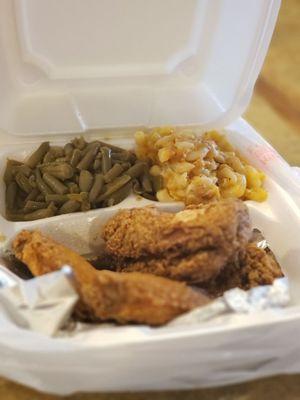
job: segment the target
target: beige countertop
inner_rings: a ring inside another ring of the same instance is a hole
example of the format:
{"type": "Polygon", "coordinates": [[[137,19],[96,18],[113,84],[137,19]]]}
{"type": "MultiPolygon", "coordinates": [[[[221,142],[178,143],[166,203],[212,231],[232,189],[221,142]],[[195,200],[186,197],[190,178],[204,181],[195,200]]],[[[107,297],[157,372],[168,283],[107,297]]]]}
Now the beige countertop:
{"type": "MultiPolygon", "coordinates": [[[[282,0],[282,6],[279,19],[268,56],[257,84],[251,104],[245,115],[246,119],[293,165],[300,165],[300,16],[300,0],[282,0]]],[[[264,400],[268,399],[277,400],[293,400],[300,399],[300,376],[295,375],[270,378],[248,383],[221,388],[180,392],[171,392],[128,394],[81,394],[66,397],[71,400],[180,400],[264,400]]],[[[0,378],[0,400],[52,400],[61,399],[61,397],[38,393],[32,390],[0,378]]]]}

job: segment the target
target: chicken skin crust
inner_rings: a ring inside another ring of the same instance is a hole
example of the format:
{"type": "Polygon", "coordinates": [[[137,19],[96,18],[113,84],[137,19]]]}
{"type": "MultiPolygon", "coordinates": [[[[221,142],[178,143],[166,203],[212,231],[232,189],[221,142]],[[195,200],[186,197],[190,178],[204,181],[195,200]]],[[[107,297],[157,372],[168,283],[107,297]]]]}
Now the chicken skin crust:
{"type": "Polygon", "coordinates": [[[131,272],[135,271],[153,274],[177,280],[195,284],[204,282],[217,276],[225,265],[233,258],[235,254],[245,247],[251,235],[251,225],[247,207],[242,201],[234,199],[228,199],[202,206],[190,207],[176,214],[161,212],[154,208],[146,208],[126,210],[121,211],[106,224],[103,231],[106,252],[115,258],[118,271],[131,272]]]}
{"type": "Polygon", "coordinates": [[[156,326],[164,324],[181,314],[194,308],[208,303],[209,299],[198,290],[194,290],[183,283],[147,274],[137,273],[121,273],[103,270],[98,272],[82,257],[78,254],[37,231],[23,231],[18,234],[13,243],[13,248],[18,259],[27,265],[34,276],[41,275],[60,269],[64,265],[72,266],[74,276],[74,283],[80,298],[75,310],[75,316],[81,320],[92,321],[114,320],[120,323],[134,322],[156,326]]]}
{"type": "Polygon", "coordinates": [[[217,297],[222,295],[226,291],[233,288],[238,287],[245,290],[248,290],[254,287],[262,285],[271,285],[275,279],[284,276],[279,264],[270,250],[258,248],[255,243],[249,243],[244,251],[239,255],[235,261],[226,266],[217,278],[208,282],[202,286],[212,297],[217,297]]]}

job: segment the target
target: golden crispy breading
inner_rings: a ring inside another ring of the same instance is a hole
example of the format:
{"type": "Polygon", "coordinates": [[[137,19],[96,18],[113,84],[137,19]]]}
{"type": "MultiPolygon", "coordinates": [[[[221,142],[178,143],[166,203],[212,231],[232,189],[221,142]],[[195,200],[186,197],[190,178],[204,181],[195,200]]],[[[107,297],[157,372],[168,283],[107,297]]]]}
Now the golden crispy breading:
{"type": "Polygon", "coordinates": [[[120,273],[108,271],[96,271],[86,260],[76,253],[62,245],[36,231],[32,232],[24,231],[17,235],[13,245],[16,257],[26,264],[34,275],[41,275],[58,269],[65,265],[69,265],[73,268],[75,284],[81,299],[76,309],[77,316],[86,320],[114,320],[120,323],[133,322],[154,325],[162,325],[177,316],[198,306],[206,304],[209,300],[200,291],[196,291],[182,283],[175,282],[167,279],[147,274],[135,273],[120,273]]]}
{"type": "Polygon", "coordinates": [[[136,209],[121,211],[107,223],[104,229],[103,236],[106,243],[106,251],[117,259],[118,271],[134,271],[147,272],[177,280],[182,280],[192,283],[199,283],[216,276],[234,255],[237,252],[244,248],[251,235],[250,219],[246,205],[240,200],[229,199],[203,206],[189,208],[176,214],[166,213],[161,213],[153,209],[136,209]]]}
{"type": "Polygon", "coordinates": [[[151,254],[155,254],[157,251],[157,244],[162,228],[169,224],[173,218],[173,214],[164,212],[159,212],[155,207],[143,207],[145,208],[123,210],[119,212],[107,222],[103,229],[102,235],[106,242],[106,251],[116,256],[125,257],[137,258],[151,254]]]}
{"type": "Polygon", "coordinates": [[[148,273],[169,278],[174,280],[183,281],[190,283],[206,282],[207,280],[212,279],[219,273],[220,269],[224,262],[224,254],[211,251],[201,251],[183,256],[173,257],[172,252],[171,254],[161,258],[147,257],[137,261],[132,261],[117,265],[117,271],[138,272],[148,273]]]}
{"type": "Polygon", "coordinates": [[[228,264],[215,280],[211,280],[201,286],[213,297],[221,296],[225,291],[237,287],[247,290],[260,285],[268,285],[273,283],[274,279],[282,277],[283,274],[279,265],[273,255],[268,249],[264,250],[257,247],[255,243],[249,243],[244,251],[237,257],[235,261],[228,264]]]}
{"type": "Polygon", "coordinates": [[[266,250],[259,249],[255,244],[251,243],[247,246],[246,251],[241,260],[242,266],[242,283],[244,288],[247,289],[260,285],[265,285],[272,284],[274,279],[284,276],[279,265],[273,255],[266,250]]]}

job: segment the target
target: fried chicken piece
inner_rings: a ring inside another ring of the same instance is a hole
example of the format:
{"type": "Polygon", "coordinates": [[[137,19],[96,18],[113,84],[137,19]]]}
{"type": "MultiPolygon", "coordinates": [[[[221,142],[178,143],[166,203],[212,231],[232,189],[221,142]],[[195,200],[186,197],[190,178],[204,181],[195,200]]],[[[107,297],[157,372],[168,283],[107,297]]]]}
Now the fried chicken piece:
{"type": "Polygon", "coordinates": [[[163,229],[170,224],[174,217],[173,213],[161,212],[157,209],[153,207],[143,207],[145,208],[128,209],[119,211],[116,215],[107,222],[103,229],[102,235],[106,243],[106,252],[118,257],[131,258],[136,259],[142,256],[157,254],[159,246],[159,242],[161,235],[163,229]]]}
{"type": "Polygon", "coordinates": [[[102,270],[97,272],[83,257],[73,251],[36,231],[32,232],[22,231],[15,239],[13,245],[16,257],[28,266],[33,275],[41,275],[59,269],[64,265],[69,265],[73,268],[75,285],[79,294],[80,300],[76,308],[76,315],[81,319],[92,321],[105,320],[114,320],[120,323],[133,322],[154,325],[162,325],[177,316],[198,306],[205,304],[210,300],[199,291],[189,288],[186,284],[147,274],[135,273],[120,273],[102,270]]]}
{"type": "Polygon", "coordinates": [[[247,245],[245,251],[240,254],[235,261],[226,266],[220,274],[215,280],[208,281],[203,287],[212,297],[217,297],[222,295],[226,291],[235,287],[238,287],[245,290],[248,290],[256,286],[272,284],[275,279],[284,276],[278,263],[270,250],[258,248],[256,244],[252,242],[247,245]]]}
{"type": "Polygon", "coordinates": [[[235,253],[244,248],[250,237],[251,233],[250,221],[247,207],[242,201],[234,199],[229,199],[206,205],[188,208],[176,214],[161,212],[153,208],[146,208],[126,210],[121,211],[106,224],[103,231],[103,237],[106,243],[106,250],[109,255],[113,255],[117,259],[118,271],[134,271],[147,272],[177,280],[181,280],[191,283],[197,283],[206,281],[218,275],[223,267],[231,260],[235,253]]]}

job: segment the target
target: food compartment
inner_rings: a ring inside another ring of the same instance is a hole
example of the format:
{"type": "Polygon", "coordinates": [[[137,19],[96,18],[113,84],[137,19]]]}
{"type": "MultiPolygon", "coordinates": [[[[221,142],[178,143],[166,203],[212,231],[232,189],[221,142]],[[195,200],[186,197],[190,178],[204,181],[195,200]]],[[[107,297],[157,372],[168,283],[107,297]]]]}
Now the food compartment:
{"type": "MultiPolygon", "coordinates": [[[[0,171],[1,180],[0,203],[0,212],[1,230],[8,240],[18,231],[22,229],[38,229],[55,237],[60,241],[83,254],[91,252],[95,247],[93,243],[99,244],[99,235],[96,234],[94,227],[102,224],[117,210],[121,208],[140,207],[153,204],[157,205],[158,201],[149,200],[132,192],[125,198],[120,203],[102,208],[91,209],[89,211],[69,213],[30,221],[11,221],[6,218],[5,201],[5,183],[3,179],[6,166],[6,159],[11,159],[19,161],[25,161],[39,146],[41,142],[33,142],[4,147],[0,151],[1,162],[0,171]]],[[[91,142],[95,140],[100,140],[112,146],[118,146],[125,150],[131,150],[134,146],[134,141],[132,137],[127,137],[112,139],[100,137],[101,135],[94,133],[85,135],[86,142],[91,142]]],[[[66,136],[64,140],[50,140],[50,144],[56,146],[63,146],[70,141],[75,138],[75,134],[71,136],[66,136]]],[[[174,203],[169,205],[160,203],[160,207],[166,208],[177,209],[179,206],[174,203]]]]}
{"type": "MultiPolygon", "coordinates": [[[[287,194],[269,175],[265,164],[249,157],[249,139],[241,125],[229,130],[222,131],[230,143],[234,145],[246,159],[250,160],[250,164],[266,172],[265,187],[268,193],[268,199],[261,203],[250,201],[246,202],[249,207],[254,227],[262,231],[287,275],[299,276],[290,254],[298,253],[296,239],[296,233],[299,226],[299,219],[298,210],[287,194]],[[285,215],[289,215],[289,219],[295,222],[292,228],[283,223],[285,219],[285,215]],[[289,241],[282,241],[282,237],[287,237],[289,241]]],[[[20,229],[37,229],[53,237],[58,241],[68,246],[82,254],[89,254],[101,251],[102,240],[100,235],[103,224],[120,209],[153,205],[163,210],[169,210],[175,212],[182,208],[184,204],[177,202],[166,203],[154,202],[132,194],[120,203],[110,207],[52,217],[35,221],[19,222],[7,221],[4,217],[4,186],[3,179],[1,179],[2,188],[1,193],[1,223],[3,232],[10,240],[20,229]]],[[[5,165],[5,159],[10,157],[14,159],[24,160],[40,143],[35,142],[3,148],[1,152],[2,163],[1,168],[1,176],[3,176],[5,165]]],[[[125,136],[107,140],[95,132],[84,137],[88,142],[98,139],[125,149],[134,149],[134,144],[132,132],[125,136]]],[[[54,145],[63,145],[75,137],[68,135],[61,141],[54,140],[50,142],[54,145]]],[[[200,134],[199,128],[188,128],[200,134]]]]}

